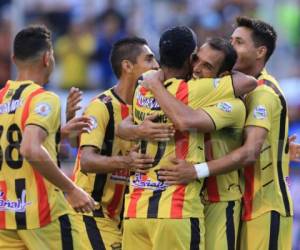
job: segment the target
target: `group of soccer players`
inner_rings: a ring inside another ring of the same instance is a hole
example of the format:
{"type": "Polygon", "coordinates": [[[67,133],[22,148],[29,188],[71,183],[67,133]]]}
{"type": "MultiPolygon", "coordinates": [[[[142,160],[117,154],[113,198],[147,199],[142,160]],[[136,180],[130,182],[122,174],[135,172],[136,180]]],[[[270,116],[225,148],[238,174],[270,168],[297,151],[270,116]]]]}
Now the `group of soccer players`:
{"type": "Polygon", "coordinates": [[[60,128],[60,105],[58,96],[42,88],[48,81],[54,66],[54,58],[50,31],[41,25],[23,29],[16,35],[13,46],[13,60],[17,67],[17,79],[8,81],[0,93],[0,249],[223,249],[291,249],[293,207],[288,185],[289,159],[289,148],[294,147],[293,152],[297,151],[296,145],[289,146],[288,133],[288,116],[285,98],[277,82],[265,69],[265,65],[275,49],[276,33],[272,26],[262,21],[238,16],[230,41],[220,38],[210,38],[198,49],[196,35],[189,27],[181,26],[168,29],[161,36],[159,43],[160,65],[144,39],[135,37],[122,39],[114,44],[110,56],[111,66],[118,80],[115,86],[96,96],[85,109],[83,117],[74,118],[81,92],[72,89],[68,102],[67,124],[60,128]],[[59,168],[58,148],[61,137],[77,139],[78,153],[71,181],[59,168]]]}

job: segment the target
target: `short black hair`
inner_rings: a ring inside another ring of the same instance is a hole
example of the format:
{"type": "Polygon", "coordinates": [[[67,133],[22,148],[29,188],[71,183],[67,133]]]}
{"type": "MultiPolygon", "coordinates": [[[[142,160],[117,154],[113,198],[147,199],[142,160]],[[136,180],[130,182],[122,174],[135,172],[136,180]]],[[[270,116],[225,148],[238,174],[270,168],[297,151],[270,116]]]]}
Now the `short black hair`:
{"type": "Polygon", "coordinates": [[[35,58],[42,52],[52,49],[51,37],[51,33],[46,26],[42,25],[33,25],[35,26],[30,26],[19,31],[15,37],[13,45],[13,50],[15,58],[23,61],[35,58]]]}
{"type": "Polygon", "coordinates": [[[148,45],[146,40],[142,38],[136,37],[126,37],[128,38],[121,39],[114,44],[111,51],[110,56],[110,61],[112,69],[117,78],[120,78],[122,70],[121,68],[121,64],[123,60],[128,60],[133,63],[136,63],[136,60],[142,50],[141,46],[146,45],[148,45]]]}
{"type": "Polygon", "coordinates": [[[180,69],[191,55],[194,51],[197,45],[197,39],[195,34],[189,27],[185,26],[177,26],[166,30],[161,36],[159,43],[160,62],[161,66],[165,66],[173,68],[180,69]]]}
{"type": "Polygon", "coordinates": [[[229,40],[219,37],[215,37],[211,38],[207,38],[206,42],[212,49],[217,50],[223,52],[224,56],[224,59],[222,64],[219,70],[218,74],[220,74],[226,71],[231,71],[236,62],[237,58],[237,53],[233,46],[232,45],[229,40]]]}
{"type": "Polygon", "coordinates": [[[260,20],[254,19],[248,17],[242,16],[240,16],[236,18],[236,28],[239,27],[244,27],[248,28],[253,31],[252,32],[252,38],[255,45],[256,46],[266,46],[267,50],[265,61],[266,63],[270,57],[273,53],[274,50],[276,46],[277,34],[273,27],[269,24],[260,20]]]}

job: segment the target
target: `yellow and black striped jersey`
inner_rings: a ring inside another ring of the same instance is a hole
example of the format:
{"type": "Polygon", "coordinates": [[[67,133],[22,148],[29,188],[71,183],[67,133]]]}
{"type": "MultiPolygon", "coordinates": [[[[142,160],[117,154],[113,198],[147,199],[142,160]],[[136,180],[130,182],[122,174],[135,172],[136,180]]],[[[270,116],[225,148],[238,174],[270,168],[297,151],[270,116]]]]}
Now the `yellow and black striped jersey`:
{"type": "MultiPolygon", "coordinates": [[[[98,96],[89,104],[84,113],[84,115],[90,117],[93,123],[93,129],[88,133],[82,133],[80,140],[80,147],[91,146],[96,148],[99,150],[99,154],[107,156],[114,156],[127,154],[133,143],[121,139],[115,135],[115,127],[124,119],[128,116],[131,111],[131,106],[127,104],[115,93],[113,87],[98,96]]],[[[80,164],[80,151],[79,151],[75,165],[74,176],[76,183],[93,197],[95,201],[100,203],[101,207],[88,215],[99,217],[104,217],[113,219],[118,221],[120,218],[120,214],[123,206],[124,194],[128,183],[129,175],[129,171],[121,170],[105,174],[85,173],[81,171],[80,164]]]]}
{"type": "Polygon", "coordinates": [[[289,168],[288,123],[288,112],[285,98],[276,80],[264,70],[260,75],[258,79],[260,85],[246,97],[246,106],[248,115],[246,122],[246,126],[255,126],[263,128],[267,130],[268,134],[261,151],[258,160],[254,166],[247,166],[244,170],[245,184],[243,218],[245,220],[250,220],[272,210],[279,212],[283,216],[289,216],[293,215],[293,206],[288,184],[289,168]]]}
{"type": "MultiPolygon", "coordinates": [[[[213,106],[202,108],[214,119],[216,131],[204,134],[205,146],[205,151],[206,161],[220,158],[241,146],[242,142],[243,131],[246,115],[246,109],[244,103],[239,99],[231,99],[227,100],[223,100],[213,106]]],[[[229,173],[216,176],[213,176],[206,178],[204,192],[204,200],[211,202],[228,201],[237,200],[242,198],[242,191],[239,171],[236,170],[229,173]]]]}
{"type": "MultiPolygon", "coordinates": [[[[153,157],[155,160],[153,168],[146,174],[141,174],[137,173],[130,177],[130,191],[125,200],[125,211],[124,216],[128,218],[178,218],[203,217],[203,207],[200,201],[200,193],[204,180],[195,181],[187,185],[181,185],[167,186],[164,182],[160,181],[157,172],[162,166],[171,165],[169,158],[174,157],[196,163],[204,161],[204,145],[203,134],[199,133],[195,130],[181,133],[177,130],[174,138],[167,142],[161,142],[141,141],[141,152],[145,153],[153,157]]],[[[164,84],[165,88],[180,101],[189,106],[195,109],[205,106],[213,105],[218,103],[220,99],[229,99],[234,97],[234,92],[231,77],[228,76],[220,79],[197,79],[186,82],[183,80],[173,78],[168,80],[164,84]]],[[[135,123],[140,124],[148,114],[158,114],[157,122],[162,123],[172,123],[161,109],[153,94],[144,87],[139,84],[135,92],[133,103],[133,117],[135,123]]]]}
{"type": "Polygon", "coordinates": [[[20,146],[23,131],[26,125],[31,124],[38,126],[45,130],[48,135],[43,145],[48,152],[53,161],[57,162],[57,146],[59,142],[60,128],[60,102],[58,96],[51,92],[45,90],[40,86],[31,81],[8,81],[5,86],[0,92],[0,138],[1,142],[0,147],[0,229],[30,229],[42,227],[56,219],[61,215],[72,212],[71,208],[66,201],[62,192],[49,182],[34,169],[23,157],[20,153],[20,146]]]}

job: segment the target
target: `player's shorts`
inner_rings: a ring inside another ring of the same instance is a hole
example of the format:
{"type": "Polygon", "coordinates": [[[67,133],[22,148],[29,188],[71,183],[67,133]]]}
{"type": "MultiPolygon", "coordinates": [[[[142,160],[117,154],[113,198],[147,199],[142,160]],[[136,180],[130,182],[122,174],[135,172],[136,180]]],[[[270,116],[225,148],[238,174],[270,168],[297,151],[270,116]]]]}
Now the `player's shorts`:
{"type": "Polygon", "coordinates": [[[270,211],[254,219],[247,221],[243,221],[241,229],[240,250],[252,250],[269,249],[288,250],[292,250],[292,223],[293,217],[287,217],[281,216],[278,212],[274,211],[270,211]]]}
{"type": "Polygon", "coordinates": [[[78,223],[76,219],[76,215],[61,215],[58,219],[43,227],[42,228],[21,230],[0,230],[0,249],[11,250],[23,250],[27,249],[32,250],[67,250],[71,249],[78,250],[91,250],[87,246],[88,242],[88,238],[82,222],[78,223]]]}
{"type": "Polygon", "coordinates": [[[135,249],[150,250],[172,249],[181,250],[199,250],[204,249],[204,220],[199,218],[169,219],[157,219],[132,218],[124,220],[123,246],[123,250],[131,250],[135,249]]]}
{"type": "Polygon", "coordinates": [[[227,250],[225,249],[232,250],[237,249],[237,240],[239,228],[241,207],[241,200],[235,201],[223,201],[211,203],[207,203],[204,205],[205,225],[205,250],[214,250],[218,249],[227,250]]]}
{"type": "Polygon", "coordinates": [[[84,222],[87,234],[89,239],[89,243],[90,249],[97,250],[121,250],[122,242],[122,233],[118,226],[118,224],[116,221],[106,218],[97,218],[90,216],[83,215],[81,218],[84,222]]]}

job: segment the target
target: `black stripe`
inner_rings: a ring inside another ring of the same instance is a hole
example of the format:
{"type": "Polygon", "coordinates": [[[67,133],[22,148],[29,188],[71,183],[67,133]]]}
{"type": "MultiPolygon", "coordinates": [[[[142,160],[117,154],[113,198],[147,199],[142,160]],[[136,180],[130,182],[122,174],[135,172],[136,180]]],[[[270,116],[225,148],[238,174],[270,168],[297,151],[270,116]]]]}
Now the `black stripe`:
{"type": "Polygon", "coordinates": [[[277,250],[278,248],[278,240],[280,224],[280,217],[279,213],[275,211],[271,211],[271,216],[270,231],[269,248],[269,250],[277,250]]]}
{"type": "Polygon", "coordinates": [[[272,180],[262,185],[264,187],[265,187],[273,182],[275,180],[272,180]]]}
{"type": "MultiPolygon", "coordinates": [[[[18,89],[17,88],[14,94],[11,99],[11,101],[20,99],[20,97],[22,93],[30,84],[25,84],[21,85],[18,89]]],[[[9,114],[14,114],[16,111],[16,109],[15,109],[11,111],[10,110],[9,114]]]]}
{"type": "Polygon", "coordinates": [[[235,236],[234,217],[234,210],[235,202],[233,201],[229,201],[226,210],[226,228],[227,246],[228,250],[234,250],[235,248],[235,236]]]}
{"type": "MultiPolygon", "coordinates": [[[[110,156],[112,155],[113,144],[114,138],[114,113],[113,106],[110,100],[109,101],[109,97],[104,94],[98,97],[100,101],[104,103],[105,104],[109,114],[109,119],[105,132],[103,143],[101,147],[100,153],[101,155],[110,156]]],[[[101,204],[102,197],[104,189],[106,183],[107,175],[105,174],[96,174],[94,184],[93,191],[91,195],[93,199],[101,204]]],[[[100,208],[96,210],[93,211],[93,215],[96,217],[104,217],[102,206],[100,206],[100,208]]]]}
{"type": "MultiPolygon", "coordinates": [[[[124,218],[125,203],[125,199],[123,199],[122,202],[122,206],[120,212],[120,224],[119,222],[118,228],[121,230],[124,218]]],[[[124,193],[124,198],[125,196],[125,195],[129,193],[129,187],[130,186],[126,185],[124,193]]]]}
{"type": "Polygon", "coordinates": [[[94,250],[105,250],[105,246],[96,222],[94,218],[89,216],[83,216],[83,220],[85,224],[85,226],[88,236],[90,242],[93,249],[94,250]]]}
{"type": "Polygon", "coordinates": [[[154,192],[153,190],[153,194],[149,199],[149,204],[147,214],[147,218],[157,218],[159,203],[162,194],[162,190],[155,190],[154,192]]]}
{"type": "Polygon", "coordinates": [[[123,100],[122,99],[120,96],[118,96],[113,87],[111,90],[112,95],[120,102],[126,105],[127,105],[125,101],[123,100]]]}
{"type": "Polygon", "coordinates": [[[264,170],[268,167],[272,165],[272,162],[268,164],[261,169],[264,170]]]}
{"type": "MultiPolygon", "coordinates": [[[[94,184],[93,191],[91,195],[93,199],[101,204],[101,201],[104,189],[105,183],[106,185],[107,175],[105,174],[96,174],[94,184]]],[[[102,206],[100,206],[100,208],[96,210],[93,211],[93,215],[96,217],[104,217],[102,206]]]]}
{"type": "Polygon", "coordinates": [[[267,150],[271,148],[270,144],[269,146],[268,146],[263,149],[262,149],[260,153],[262,153],[267,150]]]}
{"type": "MultiPolygon", "coordinates": [[[[17,228],[18,229],[25,229],[27,228],[26,215],[26,211],[22,212],[17,212],[15,213],[15,217],[17,228]]],[[[22,200],[22,192],[26,190],[26,188],[25,179],[23,178],[21,179],[16,179],[15,182],[15,189],[16,195],[18,199],[18,200],[22,200]]],[[[26,201],[26,196],[25,198],[25,203],[26,201]]]]}
{"type": "Polygon", "coordinates": [[[284,207],[285,205],[286,216],[290,216],[291,215],[289,199],[288,200],[288,195],[284,178],[283,176],[282,161],[283,152],[285,145],[284,141],[287,141],[286,129],[287,109],[287,105],[284,97],[280,91],[275,84],[267,80],[265,80],[265,85],[266,85],[272,88],[279,97],[281,104],[282,108],[280,118],[280,126],[278,142],[278,149],[277,168],[278,174],[279,184],[283,199],[284,207]]]}
{"type": "Polygon", "coordinates": [[[68,216],[69,215],[63,215],[59,217],[60,228],[62,244],[62,249],[65,250],[73,250],[73,240],[71,231],[72,231],[70,220],[68,216]]]}
{"type": "Polygon", "coordinates": [[[191,228],[191,237],[190,246],[190,250],[199,250],[200,240],[200,234],[199,219],[197,218],[190,218],[191,228]]]}

